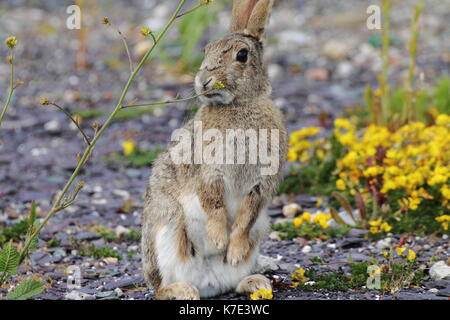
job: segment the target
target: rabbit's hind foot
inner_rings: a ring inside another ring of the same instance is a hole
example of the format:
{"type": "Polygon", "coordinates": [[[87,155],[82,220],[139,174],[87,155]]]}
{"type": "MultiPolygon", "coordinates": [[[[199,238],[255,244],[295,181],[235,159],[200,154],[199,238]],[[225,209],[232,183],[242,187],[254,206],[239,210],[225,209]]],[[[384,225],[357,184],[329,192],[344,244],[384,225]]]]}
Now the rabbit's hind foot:
{"type": "Polygon", "coordinates": [[[168,285],[157,290],[155,298],[158,300],[199,300],[200,298],[198,289],[194,286],[188,283],[180,282],[176,282],[168,285]]]}
{"type": "Polygon", "coordinates": [[[253,274],[255,275],[250,275],[246,277],[241,280],[236,288],[236,293],[241,294],[245,294],[252,293],[261,289],[272,290],[271,281],[266,277],[262,275],[258,274],[253,274]]]}

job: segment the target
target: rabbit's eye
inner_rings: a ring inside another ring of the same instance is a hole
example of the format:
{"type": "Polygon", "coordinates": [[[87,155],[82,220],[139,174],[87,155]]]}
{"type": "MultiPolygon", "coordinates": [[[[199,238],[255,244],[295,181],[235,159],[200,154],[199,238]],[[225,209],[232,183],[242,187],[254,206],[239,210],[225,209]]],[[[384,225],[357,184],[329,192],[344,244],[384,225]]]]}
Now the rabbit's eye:
{"type": "Polygon", "coordinates": [[[248,58],[248,50],[246,49],[241,49],[237,54],[236,56],[236,60],[243,63],[246,63],[248,58]]]}

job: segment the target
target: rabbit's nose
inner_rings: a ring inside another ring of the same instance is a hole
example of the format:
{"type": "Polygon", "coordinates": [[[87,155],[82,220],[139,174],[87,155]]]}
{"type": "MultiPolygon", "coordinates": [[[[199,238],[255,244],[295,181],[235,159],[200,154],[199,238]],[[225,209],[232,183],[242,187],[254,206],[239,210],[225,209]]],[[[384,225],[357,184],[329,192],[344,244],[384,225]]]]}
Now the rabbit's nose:
{"type": "Polygon", "coordinates": [[[206,80],[203,84],[204,91],[205,90],[209,89],[208,88],[208,85],[211,84],[212,80],[213,82],[213,78],[212,76],[207,79],[206,80]]]}

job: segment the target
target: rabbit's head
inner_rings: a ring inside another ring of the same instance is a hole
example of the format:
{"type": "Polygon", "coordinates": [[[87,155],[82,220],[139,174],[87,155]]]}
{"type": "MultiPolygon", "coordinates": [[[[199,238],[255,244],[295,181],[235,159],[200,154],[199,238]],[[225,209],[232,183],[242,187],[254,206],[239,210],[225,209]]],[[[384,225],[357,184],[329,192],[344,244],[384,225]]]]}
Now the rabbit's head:
{"type": "Polygon", "coordinates": [[[208,44],[205,49],[205,57],[195,78],[195,90],[198,95],[208,91],[207,95],[200,96],[200,100],[205,104],[221,105],[235,104],[251,100],[257,97],[270,95],[271,89],[263,59],[263,47],[262,38],[274,0],[234,0],[230,31],[228,35],[217,41],[208,44]]]}

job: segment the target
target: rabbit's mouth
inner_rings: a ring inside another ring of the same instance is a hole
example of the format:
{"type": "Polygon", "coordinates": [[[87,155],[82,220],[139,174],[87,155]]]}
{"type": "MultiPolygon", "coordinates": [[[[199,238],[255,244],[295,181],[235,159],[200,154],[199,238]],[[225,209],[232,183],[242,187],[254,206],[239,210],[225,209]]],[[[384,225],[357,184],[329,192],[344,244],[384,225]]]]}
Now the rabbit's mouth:
{"type": "Polygon", "coordinates": [[[208,93],[210,94],[205,94],[206,97],[210,99],[215,98],[213,97],[218,97],[223,96],[219,93],[208,93]]]}
{"type": "Polygon", "coordinates": [[[233,99],[233,97],[231,93],[230,93],[226,90],[218,90],[220,91],[216,91],[210,92],[199,97],[199,98],[202,103],[213,105],[226,105],[231,103],[233,99]]]}

